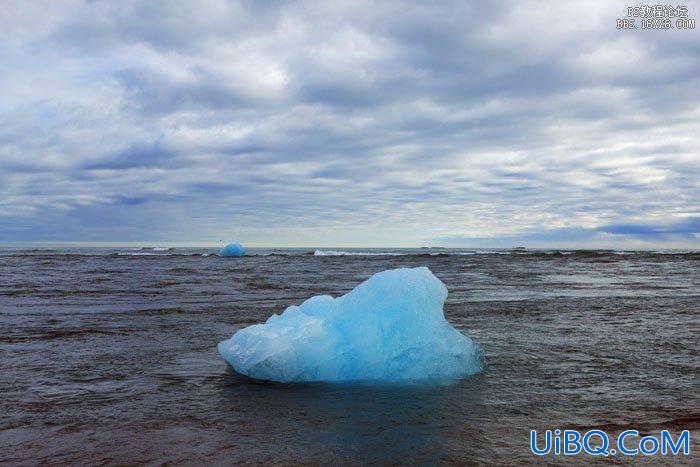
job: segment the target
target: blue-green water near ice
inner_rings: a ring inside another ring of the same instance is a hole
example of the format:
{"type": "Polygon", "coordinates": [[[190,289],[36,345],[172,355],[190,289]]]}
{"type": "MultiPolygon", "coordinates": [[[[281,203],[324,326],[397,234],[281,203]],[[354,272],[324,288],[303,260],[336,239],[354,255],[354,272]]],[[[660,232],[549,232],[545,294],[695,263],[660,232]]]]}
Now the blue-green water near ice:
{"type": "MultiPolygon", "coordinates": [[[[673,461],[694,464],[700,424],[699,368],[700,260],[699,252],[531,251],[426,249],[404,250],[250,250],[244,258],[220,258],[216,249],[32,248],[0,248],[0,464],[73,463],[85,464],[196,463],[484,463],[515,464],[534,461],[529,449],[529,430],[602,428],[612,434],[631,428],[646,432],[691,430],[691,456],[673,461]],[[444,313],[452,325],[484,346],[488,371],[448,386],[345,384],[282,384],[257,381],[236,374],[219,356],[215,345],[242,327],[259,322],[313,295],[342,295],[376,272],[401,267],[427,266],[449,289],[444,313]]],[[[638,462],[637,458],[616,458],[617,462],[638,462]]],[[[568,461],[589,462],[584,455],[568,461]]]]}

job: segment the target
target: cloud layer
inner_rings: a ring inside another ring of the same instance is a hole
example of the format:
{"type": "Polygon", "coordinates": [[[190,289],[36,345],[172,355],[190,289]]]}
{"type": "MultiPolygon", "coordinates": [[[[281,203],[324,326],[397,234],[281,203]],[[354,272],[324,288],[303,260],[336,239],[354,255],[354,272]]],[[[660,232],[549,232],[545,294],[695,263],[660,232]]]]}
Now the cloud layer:
{"type": "Polygon", "coordinates": [[[539,2],[440,2],[438,6],[420,2],[235,2],[211,1],[9,2],[0,10],[2,72],[0,106],[0,241],[216,241],[227,238],[251,244],[302,245],[376,245],[469,244],[534,240],[538,234],[553,244],[579,245],[698,246],[700,191],[700,47],[696,31],[616,30],[615,19],[626,16],[626,2],[564,2],[546,7],[539,2]]]}

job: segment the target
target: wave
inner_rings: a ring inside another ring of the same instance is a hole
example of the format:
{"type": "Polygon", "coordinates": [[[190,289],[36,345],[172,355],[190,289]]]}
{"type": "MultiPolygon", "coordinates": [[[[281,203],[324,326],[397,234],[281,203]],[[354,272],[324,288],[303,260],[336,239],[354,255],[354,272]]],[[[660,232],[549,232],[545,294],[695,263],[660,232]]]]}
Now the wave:
{"type": "Polygon", "coordinates": [[[315,256],[454,256],[489,255],[506,255],[513,254],[513,252],[507,251],[451,251],[427,252],[425,248],[420,250],[398,251],[374,251],[370,252],[364,251],[323,250],[315,250],[312,254],[315,256]]]}
{"type": "Polygon", "coordinates": [[[397,256],[414,255],[417,253],[405,252],[354,252],[331,250],[315,250],[313,254],[315,256],[397,256]]]}
{"type": "MultiPolygon", "coordinates": [[[[198,257],[217,256],[210,253],[172,253],[166,254],[151,252],[119,252],[108,255],[111,256],[146,256],[169,257],[198,257]]],[[[92,256],[90,255],[84,255],[87,256],[92,256]]],[[[101,256],[99,255],[93,255],[96,256],[101,256]]]]}
{"type": "Polygon", "coordinates": [[[394,251],[356,251],[334,250],[315,250],[311,255],[318,256],[463,256],[486,255],[509,255],[523,257],[539,257],[546,258],[569,257],[582,259],[591,258],[600,258],[620,256],[663,256],[670,255],[695,259],[700,253],[692,250],[663,250],[649,251],[641,250],[637,251],[633,250],[511,250],[485,250],[428,252],[424,250],[394,251]]]}
{"type": "Polygon", "coordinates": [[[142,252],[120,252],[115,255],[119,256],[163,256],[156,253],[142,252]]]}

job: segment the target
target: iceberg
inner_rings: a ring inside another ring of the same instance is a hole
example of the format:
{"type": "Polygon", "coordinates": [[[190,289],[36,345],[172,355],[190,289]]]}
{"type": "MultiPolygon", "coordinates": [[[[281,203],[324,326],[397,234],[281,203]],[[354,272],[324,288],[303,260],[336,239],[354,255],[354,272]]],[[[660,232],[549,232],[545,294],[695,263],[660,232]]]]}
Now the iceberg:
{"type": "Polygon", "coordinates": [[[274,314],[263,324],[257,324],[239,330],[229,339],[218,343],[219,354],[238,372],[253,378],[281,382],[336,381],[363,381],[454,380],[483,371],[485,367],[484,352],[479,345],[453,327],[444,317],[443,304],[447,296],[446,286],[426,267],[393,269],[377,273],[341,297],[315,296],[296,306],[290,306],[280,315],[274,314]]]}
{"type": "Polygon", "coordinates": [[[219,256],[226,257],[240,257],[245,255],[246,251],[242,245],[238,243],[231,243],[222,248],[219,253],[219,256]]]}

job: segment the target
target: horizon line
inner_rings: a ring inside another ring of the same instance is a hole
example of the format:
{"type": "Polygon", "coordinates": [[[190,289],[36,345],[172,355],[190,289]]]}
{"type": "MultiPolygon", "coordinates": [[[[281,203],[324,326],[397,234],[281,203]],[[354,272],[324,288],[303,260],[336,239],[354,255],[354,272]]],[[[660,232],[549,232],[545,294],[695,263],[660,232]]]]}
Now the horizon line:
{"type": "MultiPolygon", "coordinates": [[[[570,245],[566,246],[562,245],[540,246],[514,245],[510,247],[478,246],[455,246],[433,245],[409,246],[391,246],[387,245],[373,246],[349,245],[318,245],[304,244],[300,245],[262,244],[244,244],[245,248],[256,249],[317,249],[330,250],[346,248],[353,249],[426,249],[434,248],[445,249],[457,249],[508,250],[525,248],[527,250],[561,250],[598,251],[602,250],[621,251],[689,250],[700,251],[700,247],[660,246],[636,246],[628,248],[614,247],[586,247],[570,245]]],[[[92,248],[147,247],[198,248],[218,248],[232,242],[179,242],[157,241],[33,241],[29,242],[0,242],[0,248],[10,247],[15,248],[25,246],[40,246],[46,248],[53,246],[66,247],[70,246],[92,248]]]]}

